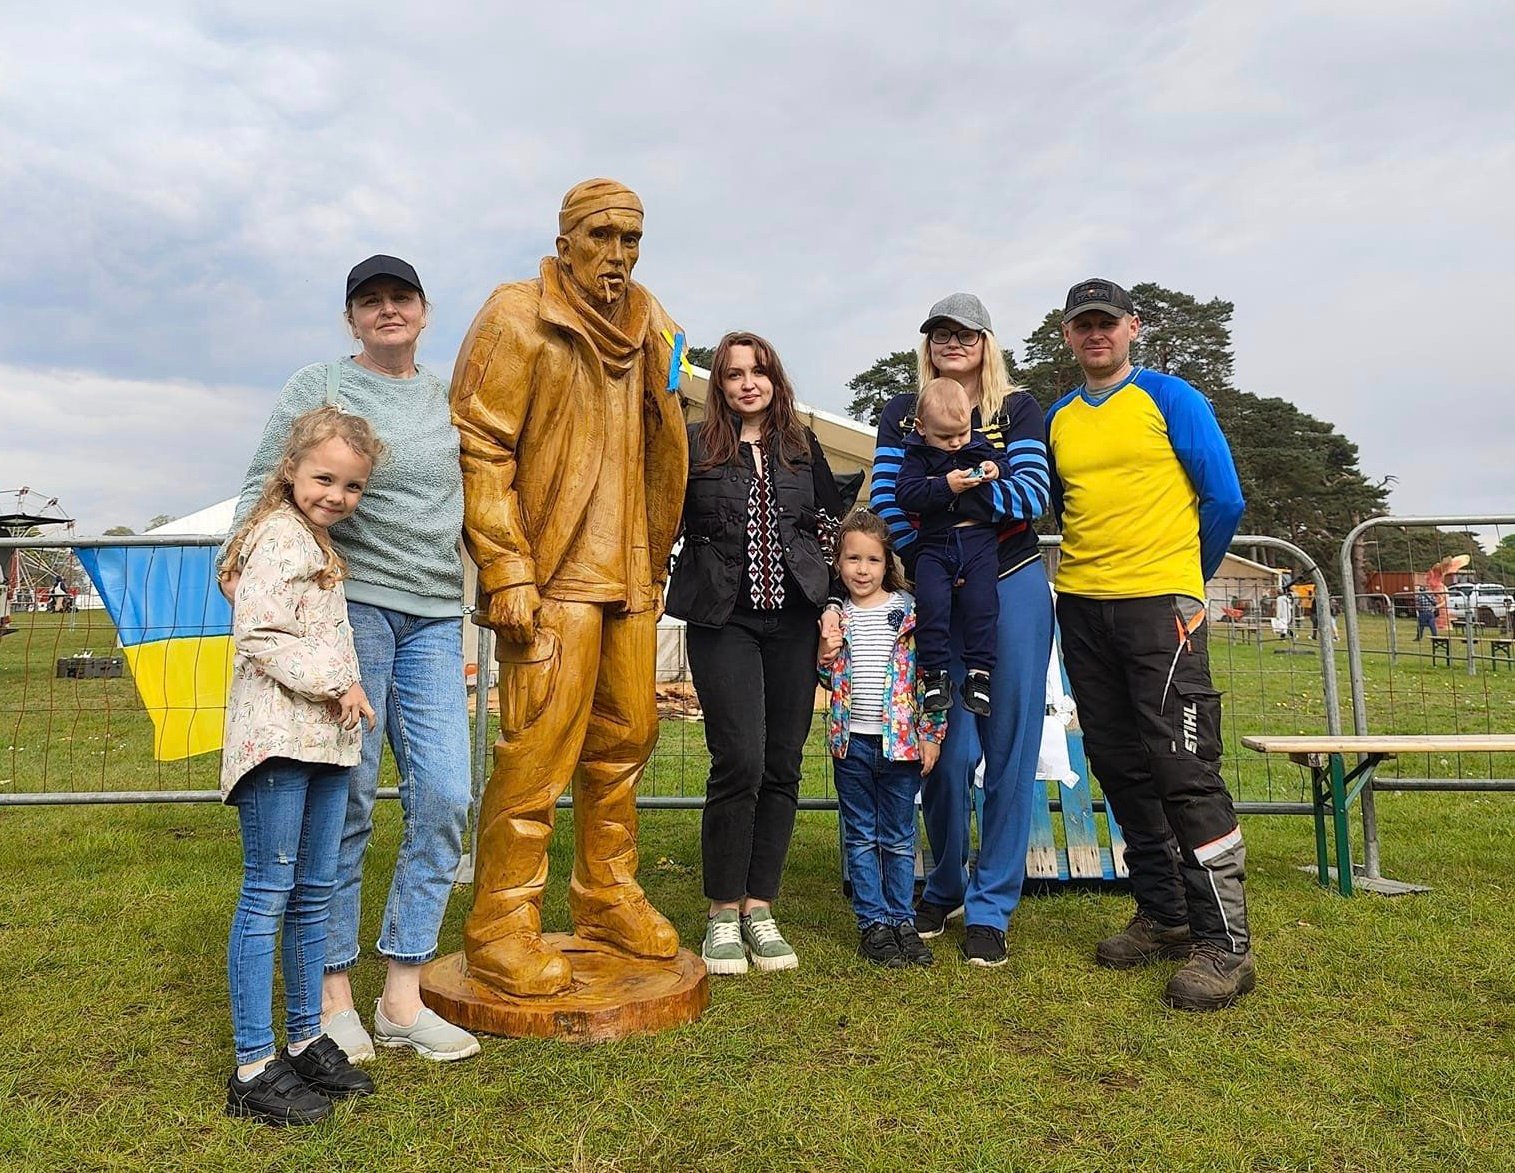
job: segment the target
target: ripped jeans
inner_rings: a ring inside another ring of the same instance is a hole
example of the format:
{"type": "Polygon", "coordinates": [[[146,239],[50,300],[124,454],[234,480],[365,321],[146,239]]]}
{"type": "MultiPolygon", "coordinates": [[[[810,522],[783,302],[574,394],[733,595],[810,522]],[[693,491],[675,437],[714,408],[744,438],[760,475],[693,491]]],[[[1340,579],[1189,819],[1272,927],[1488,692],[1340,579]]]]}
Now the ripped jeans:
{"type": "Polygon", "coordinates": [[[240,1066],[275,1054],[272,1014],[274,940],[282,925],[282,968],[285,988],[287,1042],[296,1043],[319,1036],[323,964],[325,959],[328,910],[335,885],[350,768],[271,757],[239,780],[228,801],[238,808],[243,846],[243,883],[230,931],[227,963],[236,1060],[240,1066]]]}

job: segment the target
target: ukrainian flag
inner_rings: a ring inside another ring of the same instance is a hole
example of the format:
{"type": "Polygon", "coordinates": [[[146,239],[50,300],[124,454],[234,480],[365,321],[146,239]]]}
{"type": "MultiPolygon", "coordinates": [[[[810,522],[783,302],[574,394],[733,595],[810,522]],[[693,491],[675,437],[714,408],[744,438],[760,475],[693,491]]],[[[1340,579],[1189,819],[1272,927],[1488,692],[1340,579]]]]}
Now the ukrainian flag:
{"type": "Polygon", "coordinates": [[[176,760],[221,749],[226,703],[233,663],[232,611],[218,588],[215,563],[218,550],[214,546],[157,547],[82,548],[76,552],[117,628],[119,640],[139,694],[155,727],[154,755],[158,761],[176,760]]]}

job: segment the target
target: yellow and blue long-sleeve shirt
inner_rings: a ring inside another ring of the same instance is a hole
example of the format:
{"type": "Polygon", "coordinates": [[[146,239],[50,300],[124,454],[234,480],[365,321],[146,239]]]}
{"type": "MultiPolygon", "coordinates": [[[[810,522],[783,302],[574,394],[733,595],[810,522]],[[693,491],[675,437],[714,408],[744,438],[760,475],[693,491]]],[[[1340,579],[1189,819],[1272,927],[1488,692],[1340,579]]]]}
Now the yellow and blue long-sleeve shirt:
{"type": "Polygon", "coordinates": [[[1056,584],[1059,592],[1108,599],[1178,594],[1204,600],[1204,582],[1217,571],[1245,507],[1232,455],[1208,399],[1182,379],[1136,367],[1125,382],[1102,396],[1091,397],[1084,388],[1075,389],[1054,404],[1045,417],[1052,476],[1052,503],[1062,522],[1063,542],[1056,584]]]}

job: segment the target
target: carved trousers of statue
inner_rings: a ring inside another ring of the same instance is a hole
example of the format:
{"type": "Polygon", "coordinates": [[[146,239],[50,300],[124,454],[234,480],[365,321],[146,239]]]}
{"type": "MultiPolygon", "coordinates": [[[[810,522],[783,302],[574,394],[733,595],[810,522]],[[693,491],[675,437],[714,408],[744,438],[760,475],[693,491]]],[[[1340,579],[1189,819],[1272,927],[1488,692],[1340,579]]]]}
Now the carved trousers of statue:
{"type": "MultiPolygon", "coordinates": [[[[481,969],[485,950],[513,934],[540,937],[542,896],[548,873],[548,845],[557,801],[572,781],[575,849],[569,900],[576,928],[583,936],[586,924],[612,930],[592,934],[638,951],[636,925],[623,923],[645,908],[666,936],[668,924],[647,906],[636,878],[637,865],[635,787],[656,742],[658,727],[655,693],[656,614],[651,611],[628,615],[601,604],[544,599],[538,617],[538,637],[529,646],[499,644],[501,731],[480,813],[474,904],[465,928],[465,953],[481,969]]],[[[658,942],[656,953],[672,953],[665,940],[658,942]]],[[[540,992],[528,985],[509,992],[540,992]]]]}

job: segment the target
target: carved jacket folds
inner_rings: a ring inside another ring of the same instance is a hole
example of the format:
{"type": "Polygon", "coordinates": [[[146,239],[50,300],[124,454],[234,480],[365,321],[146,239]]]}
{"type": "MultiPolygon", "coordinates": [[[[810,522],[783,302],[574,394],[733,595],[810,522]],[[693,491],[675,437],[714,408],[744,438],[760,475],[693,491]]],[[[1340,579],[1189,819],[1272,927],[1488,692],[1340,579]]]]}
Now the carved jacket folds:
{"type": "MultiPolygon", "coordinates": [[[[497,287],[477,315],[462,345],[452,385],[453,420],[460,433],[464,486],[465,538],[485,593],[530,583],[543,592],[558,570],[585,516],[606,444],[606,406],[601,361],[573,308],[545,274],[541,278],[497,287]]],[[[679,330],[649,292],[633,282],[626,295],[649,302],[650,320],[642,350],[645,472],[651,583],[628,583],[628,611],[653,610],[659,598],[677,528],[687,470],[687,452],[680,397],[667,389],[672,354],[662,334],[679,330]]]]}
{"type": "MultiPolygon", "coordinates": [[[[730,618],[745,578],[748,538],[748,502],[755,471],[746,445],[733,463],[704,470],[697,468],[701,457],[698,437],[701,424],[688,425],[691,470],[684,498],[684,543],[669,586],[667,613],[697,625],[720,626],[730,618]]],[[[818,501],[817,476],[831,486],[831,475],[818,444],[812,434],[810,459],[791,468],[775,458],[768,465],[779,521],[779,534],[786,568],[809,602],[818,607],[827,600],[830,581],[828,558],[821,545],[822,513],[833,514],[840,508],[831,501],[818,501]]]]}
{"type": "Polygon", "coordinates": [[[304,524],[286,506],[263,520],[248,536],[241,553],[242,564],[233,615],[235,657],[226,715],[221,783],[223,801],[247,772],[270,757],[339,765],[356,765],[360,759],[361,730],[342,728],[328,701],[341,697],[360,677],[341,581],[326,589],[317,580],[327,560],[304,524]]]}

